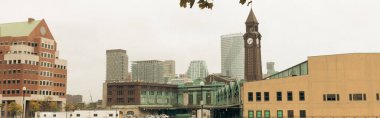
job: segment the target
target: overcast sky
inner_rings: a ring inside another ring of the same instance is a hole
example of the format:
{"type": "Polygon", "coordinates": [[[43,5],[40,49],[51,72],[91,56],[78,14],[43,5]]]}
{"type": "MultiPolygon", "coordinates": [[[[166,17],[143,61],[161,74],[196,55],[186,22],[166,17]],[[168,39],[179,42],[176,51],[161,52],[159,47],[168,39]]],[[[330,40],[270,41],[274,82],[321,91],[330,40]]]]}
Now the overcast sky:
{"type": "MultiPolygon", "coordinates": [[[[220,46],[220,36],[226,34],[244,32],[245,27],[244,23],[248,15],[250,7],[240,5],[238,0],[214,0],[214,7],[211,11],[207,9],[201,10],[196,7],[192,9],[179,8],[179,0],[0,0],[0,23],[26,21],[29,16],[38,19],[45,19],[57,42],[61,58],[68,60],[68,94],[83,94],[85,102],[90,102],[90,92],[94,101],[102,98],[102,84],[105,79],[105,50],[118,48],[127,50],[130,61],[154,59],[163,60],[176,60],[176,74],[185,72],[191,60],[206,60],[207,65],[210,73],[219,73],[221,69],[220,46]]],[[[262,35],[262,56],[263,64],[268,61],[274,61],[276,70],[282,70],[306,60],[307,56],[343,53],[370,52],[380,52],[380,1],[376,0],[254,0],[253,9],[260,23],[259,28],[262,35]]],[[[265,65],[263,70],[265,73],[265,65]]]]}

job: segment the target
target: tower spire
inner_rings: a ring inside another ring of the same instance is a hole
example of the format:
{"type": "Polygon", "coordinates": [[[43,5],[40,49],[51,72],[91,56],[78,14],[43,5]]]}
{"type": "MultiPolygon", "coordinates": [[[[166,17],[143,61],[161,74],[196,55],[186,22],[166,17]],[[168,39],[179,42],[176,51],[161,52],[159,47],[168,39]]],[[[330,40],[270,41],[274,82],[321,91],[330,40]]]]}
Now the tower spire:
{"type": "Polygon", "coordinates": [[[250,11],[250,12],[247,18],[246,23],[253,23],[258,24],[258,22],[254,13],[253,12],[252,7],[250,11]]]}

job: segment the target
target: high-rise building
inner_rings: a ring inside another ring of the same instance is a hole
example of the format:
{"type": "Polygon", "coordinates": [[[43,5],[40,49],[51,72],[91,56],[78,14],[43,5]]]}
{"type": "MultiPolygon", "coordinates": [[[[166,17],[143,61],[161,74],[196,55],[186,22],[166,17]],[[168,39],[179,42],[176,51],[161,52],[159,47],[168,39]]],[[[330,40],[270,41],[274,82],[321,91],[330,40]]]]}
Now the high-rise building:
{"type": "Polygon", "coordinates": [[[111,50],[107,50],[106,53],[107,57],[106,76],[106,81],[126,81],[128,78],[128,57],[126,53],[126,50],[118,49],[115,49],[111,50]]]}
{"type": "MultiPolygon", "coordinates": [[[[56,101],[60,107],[66,103],[67,71],[67,61],[59,58],[59,53],[57,49],[57,43],[44,19],[40,20],[34,20],[33,18],[29,18],[26,22],[19,22],[0,24],[0,103],[4,105],[3,109],[12,102],[22,105],[24,102],[26,106],[26,109],[31,101],[40,100],[50,97],[50,101],[56,101]]],[[[7,112],[4,112],[0,117],[7,117],[7,112]]],[[[24,113],[28,114],[31,112],[27,108],[24,113]]]]}
{"type": "Polygon", "coordinates": [[[146,60],[144,61],[134,61],[132,64],[132,81],[150,82],[155,83],[165,83],[163,76],[163,65],[162,61],[156,60],[146,60]]]}
{"type": "Polygon", "coordinates": [[[206,63],[204,60],[194,60],[193,62],[192,60],[189,66],[186,75],[187,73],[187,76],[193,80],[196,79],[202,79],[204,78],[208,75],[208,71],[206,63]]]}
{"type": "Polygon", "coordinates": [[[176,77],[175,70],[175,61],[173,60],[166,60],[162,62],[163,70],[163,75],[165,83],[176,77]]]}
{"type": "Polygon", "coordinates": [[[223,75],[228,76],[234,78],[240,79],[244,79],[244,45],[243,34],[241,33],[235,33],[237,34],[233,34],[223,35],[221,37],[221,61],[222,69],[221,71],[223,75]]]}

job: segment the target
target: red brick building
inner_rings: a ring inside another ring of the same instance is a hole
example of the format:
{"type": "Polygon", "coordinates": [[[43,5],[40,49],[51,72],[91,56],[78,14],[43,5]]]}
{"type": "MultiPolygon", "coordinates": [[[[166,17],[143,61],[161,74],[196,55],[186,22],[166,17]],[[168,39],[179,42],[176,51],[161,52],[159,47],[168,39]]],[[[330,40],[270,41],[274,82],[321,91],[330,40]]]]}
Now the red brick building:
{"type": "MultiPolygon", "coordinates": [[[[57,44],[45,21],[46,20],[35,20],[30,17],[27,21],[23,22],[5,23],[0,25],[0,101],[5,106],[11,102],[15,102],[21,105],[23,104],[23,95],[25,96],[26,109],[26,113],[28,113],[28,106],[30,101],[39,100],[44,100],[49,96],[52,101],[56,101],[61,108],[66,101],[65,97],[66,93],[67,73],[67,61],[59,58],[59,54],[57,50],[57,44]],[[23,87],[27,88],[26,89],[23,94],[23,87]]],[[[6,115],[5,109],[3,109],[2,116],[6,115]]]]}

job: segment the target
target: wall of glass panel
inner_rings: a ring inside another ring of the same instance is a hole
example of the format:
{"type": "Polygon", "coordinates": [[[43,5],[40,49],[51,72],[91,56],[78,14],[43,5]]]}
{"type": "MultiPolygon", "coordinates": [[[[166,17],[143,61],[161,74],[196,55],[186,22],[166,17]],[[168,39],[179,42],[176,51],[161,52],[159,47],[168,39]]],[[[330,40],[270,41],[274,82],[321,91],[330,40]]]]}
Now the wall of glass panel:
{"type": "Polygon", "coordinates": [[[303,62],[292,67],[277,73],[270,76],[265,79],[272,79],[283,78],[292,76],[296,76],[307,75],[308,73],[308,62],[306,61],[304,62],[303,62]]]}

